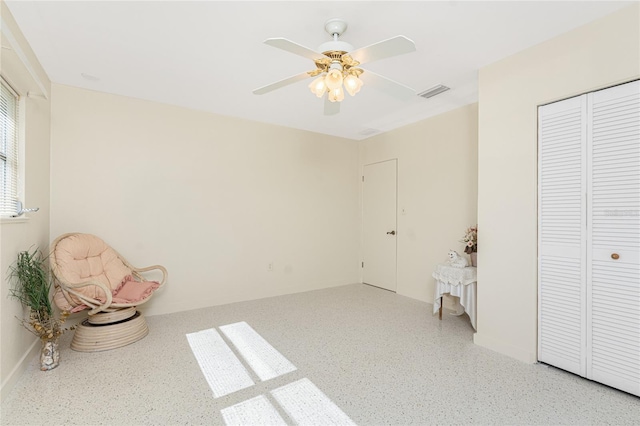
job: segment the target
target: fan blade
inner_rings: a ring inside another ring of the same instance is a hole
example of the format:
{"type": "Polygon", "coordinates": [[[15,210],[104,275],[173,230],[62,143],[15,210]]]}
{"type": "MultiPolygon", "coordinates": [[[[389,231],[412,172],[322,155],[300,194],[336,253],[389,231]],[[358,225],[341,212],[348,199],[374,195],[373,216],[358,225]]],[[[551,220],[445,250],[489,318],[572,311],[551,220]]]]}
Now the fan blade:
{"type": "Polygon", "coordinates": [[[292,76],[287,78],[253,90],[253,94],[260,95],[264,94],[297,82],[309,78],[309,74],[305,72],[300,74],[292,76]]]}
{"type": "Polygon", "coordinates": [[[411,40],[404,36],[400,35],[395,37],[349,52],[349,56],[363,64],[415,51],[416,50],[415,43],[411,40]]]}
{"type": "Polygon", "coordinates": [[[296,43],[284,38],[270,38],[264,41],[265,44],[281,49],[309,59],[314,60],[325,58],[326,56],[311,49],[296,43]]]}
{"type": "Polygon", "coordinates": [[[335,115],[339,113],[340,111],[340,102],[333,102],[329,101],[328,96],[325,96],[324,111],[324,115],[327,116],[335,115]]]}
{"type": "Polygon", "coordinates": [[[370,86],[385,92],[392,96],[402,100],[408,100],[415,97],[416,93],[414,89],[370,71],[366,70],[359,77],[363,82],[365,86],[370,86]]]}

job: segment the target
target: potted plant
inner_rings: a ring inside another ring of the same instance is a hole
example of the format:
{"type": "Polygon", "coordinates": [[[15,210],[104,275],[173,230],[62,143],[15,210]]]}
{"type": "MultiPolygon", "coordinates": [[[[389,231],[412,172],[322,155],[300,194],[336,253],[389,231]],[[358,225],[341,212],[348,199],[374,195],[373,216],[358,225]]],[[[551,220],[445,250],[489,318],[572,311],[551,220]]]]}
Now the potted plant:
{"type": "Polygon", "coordinates": [[[65,330],[62,326],[70,312],[64,311],[57,318],[53,310],[50,295],[51,283],[49,279],[47,259],[37,247],[34,251],[19,251],[16,262],[9,269],[9,279],[11,283],[10,296],[16,298],[29,310],[28,319],[18,318],[23,326],[41,339],[42,345],[40,360],[42,371],[51,370],[59,365],[58,339],[65,330]]]}
{"type": "Polygon", "coordinates": [[[467,228],[465,235],[461,242],[465,243],[465,253],[469,254],[471,259],[471,266],[477,266],[477,235],[478,229],[477,225],[467,228]]]}

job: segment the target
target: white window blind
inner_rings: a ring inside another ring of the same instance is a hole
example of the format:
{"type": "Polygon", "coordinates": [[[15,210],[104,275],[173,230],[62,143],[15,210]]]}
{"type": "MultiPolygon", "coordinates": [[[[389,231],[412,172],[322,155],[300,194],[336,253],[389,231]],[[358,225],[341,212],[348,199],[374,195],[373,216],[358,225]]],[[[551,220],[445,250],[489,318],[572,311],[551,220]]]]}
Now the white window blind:
{"type": "Polygon", "coordinates": [[[1,91],[0,102],[0,210],[0,216],[5,217],[13,215],[17,212],[18,182],[18,125],[19,121],[18,112],[18,96],[9,86],[4,80],[0,80],[1,91]]]}

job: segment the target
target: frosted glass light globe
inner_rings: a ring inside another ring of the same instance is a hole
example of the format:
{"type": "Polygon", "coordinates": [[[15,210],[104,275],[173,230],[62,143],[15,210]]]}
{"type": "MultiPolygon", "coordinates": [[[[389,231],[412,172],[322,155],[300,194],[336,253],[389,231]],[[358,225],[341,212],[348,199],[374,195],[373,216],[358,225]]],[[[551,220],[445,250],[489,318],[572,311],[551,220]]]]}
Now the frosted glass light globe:
{"type": "Polygon", "coordinates": [[[340,87],[343,82],[343,78],[342,71],[338,69],[333,69],[329,71],[329,72],[325,80],[325,83],[330,90],[334,90],[340,87]]]}
{"type": "Polygon", "coordinates": [[[360,91],[361,88],[363,84],[362,80],[360,80],[357,76],[350,74],[344,80],[344,84],[345,88],[350,95],[353,96],[360,91]]]}
{"type": "Polygon", "coordinates": [[[341,102],[344,98],[344,92],[342,88],[343,87],[338,87],[338,88],[330,90],[328,96],[329,101],[334,102],[341,102]]]}
{"type": "Polygon", "coordinates": [[[311,92],[317,96],[319,98],[321,98],[327,91],[327,87],[325,83],[325,79],[324,75],[321,75],[310,83],[308,87],[310,88],[311,92]]]}

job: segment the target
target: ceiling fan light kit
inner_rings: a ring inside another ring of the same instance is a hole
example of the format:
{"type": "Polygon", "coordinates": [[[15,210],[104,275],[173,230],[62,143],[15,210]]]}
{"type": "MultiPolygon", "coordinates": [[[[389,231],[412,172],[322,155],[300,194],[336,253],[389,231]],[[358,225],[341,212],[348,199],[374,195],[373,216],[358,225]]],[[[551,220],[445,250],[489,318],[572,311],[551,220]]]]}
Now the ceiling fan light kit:
{"type": "MultiPolygon", "coordinates": [[[[415,51],[415,44],[409,39],[403,36],[397,36],[356,50],[348,43],[338,39],[347,30],[347,23],[342,18],[329,19],[325,24],[325,31],[331,35],[334,40],[321,44],[318,52],[283,38],[266,39],[264,43],[313,60],[316,66],[314,70],[288,78],[254,90],[254,94],[263,94],[301,80],[307,77],[316,77],[308,86],[311,92],[319,98],[326,97],[326,102],[334,103],[344,101],[345,91],[351,96],[355,96],[365,84],[360,77],[365,71],[358,66],[362,63],[373,61],[415,51]]],[[[370,76],[369,83],[399,98],[407,99],[407,95],[415,96],[415,91],[401,84],[371,72],[365,72],[370,76]]],[[[325,103],[325,115],[332,115],[339,112],[339,104],[329,109],[325,103]]]]}
{"type": "Polygon", "coordinates": [[[352,59],[347,52],[352,51],[353,46],[338,39],[346,30],[347,24],[344,20],[336,18],[325,22],[325,30],[333,37],[333,41],[323,43],[319,49],[325,57],[315,60],[316,69],[307,73],[311,76],[320,75],[309,86],[312,93],[321,98],[326,94],[329,102],[341,102],[344,98],[344,91],[353,96],[359,91],[363,84],[359,77],[364,71],[360,68],[356,68],[359,62],[352,59]]]}
{"type": "Polygon", "coordinates": [[[317,69],[307,73],[311,76],[321,75],[309,85],[310,91],[320,98],[326,93],[330,102],[341,102],[344,98],[344,89],[353,97],[359,91],[363,84],[359,77],[364,71],[356,67],[359,63],[351,58],[345,51],[337,51],[334,50],[322,52],[326,57],[315,61],[317,69]]]}

